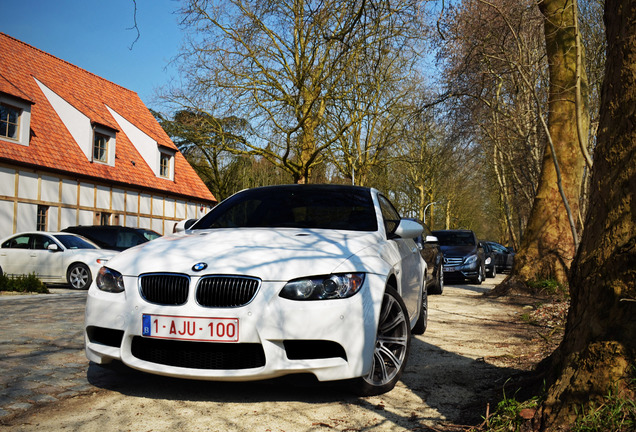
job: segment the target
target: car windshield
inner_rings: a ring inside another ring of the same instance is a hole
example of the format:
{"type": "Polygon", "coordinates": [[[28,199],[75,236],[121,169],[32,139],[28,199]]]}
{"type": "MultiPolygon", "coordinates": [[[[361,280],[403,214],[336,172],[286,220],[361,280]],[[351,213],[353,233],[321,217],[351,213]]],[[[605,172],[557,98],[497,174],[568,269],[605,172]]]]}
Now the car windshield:
{"type": "Polygon", "coordinates": [[[330,229],[364,231],[374,231],[378,229],[374,206],[369,189],[362,188],[312,185],[290,185],[284,186],[259,188],[242,191],[221,203],[194,225],[191,229],[254,227],[274,228],[279,227],[330,229]]]}
{"type": "Polygon", "coordinates": [[[61,243],[62,243],[65,248],[70,249],[97,249],[97,246],[87,241],[80,237],[72,235],[56,235],[55,238],[61,243]]]}
{"type": "Polygon", "coordinates": [[[474,245],[476,244],[474,236],[472,232],[466,231],[434,231],[433,233],[438,239],[440,245],[447,246],[459,246],[474,245]]]}

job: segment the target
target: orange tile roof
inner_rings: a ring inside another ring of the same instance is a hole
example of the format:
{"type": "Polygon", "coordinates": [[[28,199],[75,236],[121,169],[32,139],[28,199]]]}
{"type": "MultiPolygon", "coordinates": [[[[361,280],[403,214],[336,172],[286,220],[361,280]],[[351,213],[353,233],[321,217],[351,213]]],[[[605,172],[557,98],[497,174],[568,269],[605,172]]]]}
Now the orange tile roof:
{"type": "Polygon", "coordinates": [[[0,141],[0,160],[9,160],[18,163],[37,166],[74,175],[90,177],[133,187],[149,189],[157,193],[167,193],[209,202],[216,202],[215,198],[164,131],[136,93],[111,82],[0,32],[0,91],[31,103],[31,136],[29,146],[0,141]],[[116,157],[115,166],[93,163],[88,160],[37,84],[35,78],[89,118],[93,122],[116,130],[116,157]],[[174,181],[157,177],[108,111],[107,106],[129,121],[163,147],[175,150],[174,181]]]}

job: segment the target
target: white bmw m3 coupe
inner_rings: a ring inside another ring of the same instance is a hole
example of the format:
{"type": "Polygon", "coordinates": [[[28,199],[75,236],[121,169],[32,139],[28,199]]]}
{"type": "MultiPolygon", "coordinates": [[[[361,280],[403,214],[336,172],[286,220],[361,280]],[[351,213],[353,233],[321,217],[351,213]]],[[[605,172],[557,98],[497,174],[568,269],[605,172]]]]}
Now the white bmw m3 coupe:
{"type": "Polygon", "coordinates": [[[379,394],[392,390],[406,365],[412,333],[423,334],[427,324],[426,265],[414,240],[424,229],[416,222],[401,218],[389,200],[373,188],[330,185],[282,185],[244,190],[223,201],[187,231],[158,239],[115,256],[103,267],[89,290],[85,315],[85,345],[88,359],[101,365],[116,359],[133,368],[155,374],[192,379],[238,381],[271,378],[294,373],[311,373],[320,381],[347,380],[359,395],[379,394]]]}

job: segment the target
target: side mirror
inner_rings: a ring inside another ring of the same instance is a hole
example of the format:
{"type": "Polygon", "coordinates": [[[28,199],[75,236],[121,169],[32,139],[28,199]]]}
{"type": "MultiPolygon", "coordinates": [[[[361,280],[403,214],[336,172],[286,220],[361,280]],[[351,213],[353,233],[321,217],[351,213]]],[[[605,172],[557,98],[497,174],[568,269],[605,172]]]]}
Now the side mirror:
{"type": "Polygon", "coordinates": [[[58,245],[54,243],[52,243],[48,245],[47,249],[50,251],[55,252],[60,251],[60,249],[58,245]]]}
{"type": "Polygon", "coordinates": [[[409,238],[414,239],[422,234],[424,229],[422,225],[414,221],[406,219],[402,219],[399,224],[394,233],[394,235],[403,238],[409,238]]]}
{"type": "Polygon", "coordinates": [[[185,219],[187,220],[182,220],[176,223],[173,228],[173,233],[183,232],[184,231],[188,229],[196,222],[197,222],[197,219],[185,219]]]}
{"type": "Polygon", "coordinates": [[[439,241],[437,237],[436,236],[428,235],[427,234],[425,241],[425,243],[438,243],[439,241]]]}

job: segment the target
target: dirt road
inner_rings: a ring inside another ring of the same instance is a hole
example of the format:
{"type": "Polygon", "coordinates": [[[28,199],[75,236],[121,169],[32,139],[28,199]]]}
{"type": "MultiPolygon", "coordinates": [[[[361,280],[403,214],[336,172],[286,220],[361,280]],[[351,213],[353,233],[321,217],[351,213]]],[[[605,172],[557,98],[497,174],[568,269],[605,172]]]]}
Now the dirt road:
{"type": "Polygon", "coordinates": [[[111,367],[105,375],[100,366],[87,363],[87,379],[95,388],[94,392],[33,409],[1,426],[0,430],[23,431],[173,431],[363,431],[440,430],[451,425],[473,425],[480,422],[490,398],[502,395],[502,386],[509,377],[529,368],[538,360],[537,349],[531,341],[536,335],[535,329],[519,320],[525,303],[531,304],[531,299],[516,299],[514,303],[501,299],[486,298],[480,295],[502,280],[502,275],[481,285],[447,285],[443,295],[429,297],[429,325],[425,334],[414,338],[407,368],[400,383],[390,393],[377,397],[359,398],[346,393],[340,385],[316,382],[305,377],[294,376],[264,382],[226,383],[188,381],[143,374],[121,366],[111,367]]]}

